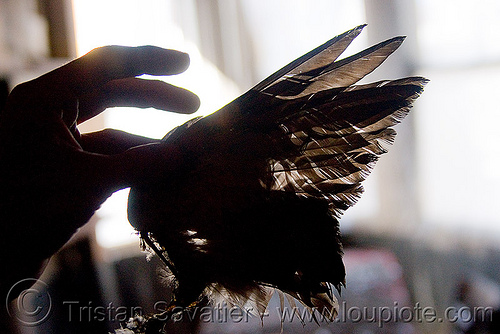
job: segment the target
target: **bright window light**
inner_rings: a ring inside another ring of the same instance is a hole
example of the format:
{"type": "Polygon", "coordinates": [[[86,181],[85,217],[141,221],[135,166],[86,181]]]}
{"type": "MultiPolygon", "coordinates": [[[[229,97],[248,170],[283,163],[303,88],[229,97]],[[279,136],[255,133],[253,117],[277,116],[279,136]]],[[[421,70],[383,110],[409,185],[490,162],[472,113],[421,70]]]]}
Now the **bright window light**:
{"type": "MultiPolygon", "coordinates": [[[[182,115],[151,109],[121,108],[111,108],[103,113],[101,122],[105,127],[114,128],[154,138],[161,138],[172,128],[196,116],[208,114],[215,111],[239,95],[241,91],[214,66],[203,58],[195,45],[185,39],[181,29],[175,25],[171,16],[173,9],[170,1],[119,0],[73,0],[75,28],[78,55],[82,55],[97,47],[107,45],[120,45],[135,46],[147,44],[184,51],[191,55],[191,68],[181,75],[163,78],[168,82],[189,89],[198,94],[202,102],[200,109],[197,113],[190,115],[182,115]]],[[[114,247],[138,241],[134,231],[127,221],[126,210],[128,190],[123,190],[113,195],[96,214],[100,218],[96,227],[96,237],[99,244],[104,247],[114,247]]]]}
{"type": "Polygon", "coordinates": [[[500,175],[497,168],[500,163],[500,135],[498,129],[500,115],[497,100],[497,89],[500,72],[500,43],[500,29],[498,25],[499,1],[487,0],[478,5],[474,2],[450,0],[443,1],[421,0],[418,4],[418,31],[422,65],[420,72],[430,79],[423,95],[417,102],[415,115],[417,130],[418,164],[420,200],[423,222],[428,226],[441,226],[455,233],[462,233],[468,237],[473,233],[496,238],[500,236],[497,207],[500,202],[500,175]]]}

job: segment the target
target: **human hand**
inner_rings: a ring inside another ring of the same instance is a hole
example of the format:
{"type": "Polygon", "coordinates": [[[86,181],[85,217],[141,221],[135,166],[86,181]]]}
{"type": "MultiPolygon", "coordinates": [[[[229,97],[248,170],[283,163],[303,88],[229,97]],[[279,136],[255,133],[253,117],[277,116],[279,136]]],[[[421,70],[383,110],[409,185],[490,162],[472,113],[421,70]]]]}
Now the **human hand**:
{"type": "Polygon", "coordinates": [[[137,47],[108,46],[96,49],[86,55],[40,77],[15,87],[9,96],[0,116],[0,259],[5,270],[0,281],[2,292],[18,280],[36,276],[44,261],[66,243],[79,227],[85,224],[104,201],[115,191],[139,182],[154,174],[156,169],[168,170],[170,164],[177,166],[175,149],[147,138],[109,129],[94,133],[80,135],[77,125],[99,114],[108,107],[119,106],[151,107],[183,113],[192,113],[199,107],[199,100],[193,93],[157,80],[146,80],[135,77],[142,74],[159,75],[169,75],[183,72],[189,66],[189,57],[183,53],[151,46],[137,47]]]}

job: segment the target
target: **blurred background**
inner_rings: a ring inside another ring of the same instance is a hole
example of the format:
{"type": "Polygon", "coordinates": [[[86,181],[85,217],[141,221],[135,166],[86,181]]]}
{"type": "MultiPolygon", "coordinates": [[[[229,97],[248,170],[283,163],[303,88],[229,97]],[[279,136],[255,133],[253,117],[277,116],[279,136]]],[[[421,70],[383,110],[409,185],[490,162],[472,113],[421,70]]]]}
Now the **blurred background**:
{"type": "MultiPolygon", "coordinates": [[[[157,138],[192,117],[214,112],[284,65],[334,36],[363,23],[369,24],[345,54],[351,54],[396,35],[409,36],[399,50],[364,82],[420,74],[431,80],[408,118],[395,128],[399,134],[389,154],[383,157],[365,184],[366,192],[356,206],[348,210],[341,221],[346,248],[347,287],[340,296],[341,312],[338,322],[319,326],[306,319],[304,327],[299,318],[283,323],[285,333],[497,333],[496,311],[500,306],[500,226],[497,211],[500,200],[500,174],[496,172],[500,161],[500,114],[496,92],[500,70],[500,2],[493,0],[472,1],[458,0],[265,0],[0,0],[0,83],[3,94],[20,82],[33,78],[99,46],[111,44],[130,45],[151,44],[189,52],[192,66],[184,73],[164,80],[188,88],[200,96],[202,104],[196,115],[177,115],[151,109],[113,108],[81,126],[81,132],[110,127],[157,138]],[[419,308],[431,308],[437,315],[434,320],[419,320],[415,313],[399,311],[419,308]],[[382,307],[390,308],[395,316],[382,325],[375,316],[382,307]],[[487,309],[486,321],[479,321],[473,311],[487,309]],[[358,316],[363,307],[369,311],[363,316],[358,316]]],[[[169,300],[169,291],[160,281],[157,260],[146,261],[146,255],[140,251],[139,241],[126,219],[127,190],[112,196],[85,227],[53,258],[42,278],[50,298],[50,315],[35,327],[29,318],[11,323],[12,330],[21,333],[111,333],[139,307],[146,313],[154,311],[156,302],[169,300]],[[113,315],[102,317],[99,310],[114,307],[113,315]]],[[[209,321],[177,323],[169,326],[169,333],[279,333],[278,298],[273,298],[262,324],[258,317],[240,323],[213,318],[209,321]]]]}

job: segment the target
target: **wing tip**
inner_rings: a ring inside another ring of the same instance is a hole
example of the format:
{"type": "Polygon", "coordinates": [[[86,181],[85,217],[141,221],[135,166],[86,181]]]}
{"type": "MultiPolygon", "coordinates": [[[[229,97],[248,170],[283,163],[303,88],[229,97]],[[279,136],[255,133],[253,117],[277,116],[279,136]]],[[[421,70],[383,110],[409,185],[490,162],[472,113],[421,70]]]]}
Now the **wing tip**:
{"type": "Polygon", "coordinates": [[[414,76],[410,77],[400,79],[392,81],[398,83],[400,83],[404,85],[412,85],[417,87],[417,88],[415,95],[416,96],[412,96],[412,100],[414,100],[420,96],[420,95],[423,91],[426,85],[430,80],[424,77],[420,76],[414,76]]]}
{"type": "Polygon", "coordinates": [[[405,40],[406,38],[407,37],[403,35],[401,36],[397,36],[386,40],[382,42],[375,45],[376,46],[382,47],[388,45],[393,44],[397,47],[394,48],[395,51],[405,40]]]}
{"type": "Polygon", "coordinates": [[[348,36],[353,35],[352,40],[354,40],[362,31],[367,25],[368,24],[361,24],[352,29],[351,29],[336,37],[333,39],[338,38],[344,38],[348,36]]]}
{"type": "Polygon", "coordinates": [[[315,49],[325,49],[334,44],[338,42],[347,38],[349,38],[351,41],[355,39],[362,31],[367,25],[368,24],[363,24],[356,26],[356,27],[346,31],[332,38],[320,46],[315,49]]]}
{"type": "Polygon", "coordinates": [[[364,24],[359,25],[352,29],[352,30],[356,30],[360,31],[364,29],[368,24],[364,23],[364,24]]]}

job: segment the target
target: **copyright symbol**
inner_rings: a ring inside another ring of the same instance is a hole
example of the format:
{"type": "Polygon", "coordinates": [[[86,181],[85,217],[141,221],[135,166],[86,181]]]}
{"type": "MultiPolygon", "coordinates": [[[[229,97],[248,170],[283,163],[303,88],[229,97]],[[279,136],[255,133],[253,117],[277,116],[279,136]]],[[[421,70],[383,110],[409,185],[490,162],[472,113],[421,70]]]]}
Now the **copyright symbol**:
{"type": "Polygon", "coordinates": [[[49,315],[51,310],[52,304],[51,298],[48,292],[48,285],[43,281],[32,278],[28,278],[19,281],[12,286],[9,291],[6,298],[6,306],[9,316],[15,319],[25,325],[30,326],[35,326],[41,324],[49,315]],[[10,297],[19,296],[13,302],[9,303],[10,297]]]}

